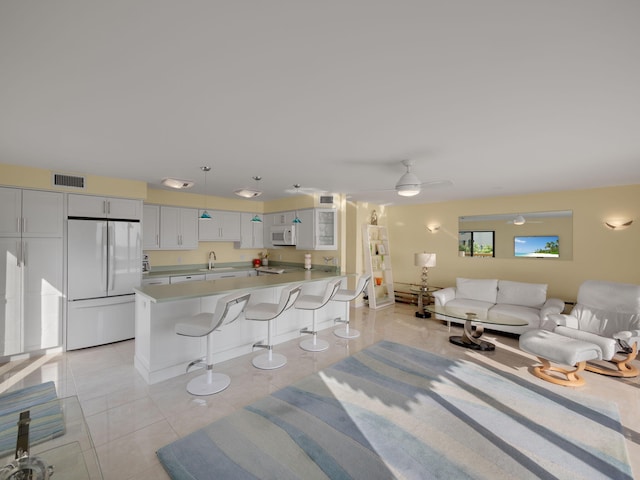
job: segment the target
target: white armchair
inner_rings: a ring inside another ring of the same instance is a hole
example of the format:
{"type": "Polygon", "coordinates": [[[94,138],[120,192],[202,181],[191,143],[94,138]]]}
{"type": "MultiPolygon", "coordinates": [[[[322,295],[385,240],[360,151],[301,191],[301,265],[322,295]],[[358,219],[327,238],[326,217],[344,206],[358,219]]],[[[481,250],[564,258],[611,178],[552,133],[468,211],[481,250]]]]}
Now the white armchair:
{"type": "Polygon", "coordinates": [[[580,286],[576,304],[570,314],[552,314],[547,317],[547,328],[560,335],[598,345],[602,351],[602,359],[615,364],[617,370],[591,362],[586,365],[586,370],[602,374],[621,377],[634,377],[640,374],[640,370],[630,363],[638,354],[638,345],[640,341],[640,285],[627,284],[593,280],[587,280],[580,286]]]}

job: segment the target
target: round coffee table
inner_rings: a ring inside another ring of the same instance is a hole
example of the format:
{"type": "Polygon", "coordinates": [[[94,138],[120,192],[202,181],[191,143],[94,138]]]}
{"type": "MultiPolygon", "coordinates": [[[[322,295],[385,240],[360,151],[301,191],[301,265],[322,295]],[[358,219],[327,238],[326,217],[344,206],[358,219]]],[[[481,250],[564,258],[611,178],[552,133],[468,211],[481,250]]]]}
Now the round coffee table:
{"type": "Polygon", "coordinates": [[[487,319],[486,315],[476,312],[472,312],[463,307],[452,307],[428,305],[423,308],[428,311],[435,314],[436,319],[449,321],[453,319],[456,320],[464,320],[464,325],[463,334],[449,337],[450,343],[463,347],[481,351],[491,351],[495,350],[495,345],[489,342],[482,340],[485,326],[496,325],[523,326],[527,325],[527,322],[513,317],[505,317],[497,320],[491,319],[487,319]]]}

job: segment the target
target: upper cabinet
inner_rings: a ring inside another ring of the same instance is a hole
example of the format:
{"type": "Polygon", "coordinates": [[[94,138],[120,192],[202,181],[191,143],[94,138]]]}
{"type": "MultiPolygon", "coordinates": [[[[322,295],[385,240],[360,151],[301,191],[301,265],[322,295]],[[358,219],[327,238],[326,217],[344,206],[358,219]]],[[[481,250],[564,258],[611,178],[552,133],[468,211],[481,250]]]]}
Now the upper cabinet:
{"type": "Polygon", "coordinates": [[[240,218],[240,242],[238,246],[240,248],[264,248],[264,226],[265,220],[264,216],[247,213],[241,213],[240,218]],[[256,216],[261,221],[253,221],[256,216]]]}
{"type": "Polygon", "coordinates": [[[16,188],[0,187],[0,236],[23,237],[62,237],[63,227],[63,194],[56,192],[25,190],[16,188]]]}
{"type": "Polygon", "coordinates": [[[102,218],[112,218],[134,220],[138,220],[142,218],[142,201],[140,200],[73,194],[68,194],[68,216],[77,217],[102,218]]]}
{"type": "Polygon", "coordinates": [[[197,249],[198,245],[198,210],[189,208],[162,206],[160,208],[160,248],[168,250],[197,249]]]}
{"type": "Polygon", "coordinates": [[[337,211],[334,209],[306,209],[298,211],[298,217],[302,223],[297,224],[297,241],[296,248],[302,250],[337,250],[337,211]]]}
{"type": "Polygon", "coordinates": [[[271,221],[270,225],[291,225],[296,216],[296,212],[292,211],[285,212],[281,212],[270,214],[269,217],[271,221]]]}
{"type": "MultiPolygon", "coordinates": [[[[199,241],[241,241],[241,213],[239,212],[208,210],[211,218],[199,218],[198,237],[199,241]]],[[[202,210],[197,213],[199,217],[203,212],[202,210]]]]}
{"type": "Polygon", "coordinates": [[[145,204],[143,207],[143,220],[142,224],[143,246],[143,250],[156,250],[160,248],[160,205],[153,205],[145,204]]]}

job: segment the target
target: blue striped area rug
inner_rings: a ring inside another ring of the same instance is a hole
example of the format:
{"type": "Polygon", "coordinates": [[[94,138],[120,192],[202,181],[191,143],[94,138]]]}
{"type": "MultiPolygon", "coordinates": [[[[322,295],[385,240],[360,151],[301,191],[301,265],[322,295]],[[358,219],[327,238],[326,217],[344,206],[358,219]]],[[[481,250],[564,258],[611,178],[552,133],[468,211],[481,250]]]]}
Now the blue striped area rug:
{"type": "Polygon", "coordinates": [[[633,479],[617,408],[568,389],[559,395],[516,376],[462,360],[452,360],[421,350],[390,342],[383,341],[353,355],[322,371],[281,390],[160,449],[156,454],[173,480],[216,479],[429,479],[633,479]]]}
{"type": "Polygon", "coordinates": [[[18,422],[21,412],[30,410],[29,436],[30,445],[35,445],[43,441],[62,435],[65,431],[63,413],[56,392],[54,382],[51,381],[10,392],[0,394],[0,458],[15,452],[18,429],[18,422]]]}

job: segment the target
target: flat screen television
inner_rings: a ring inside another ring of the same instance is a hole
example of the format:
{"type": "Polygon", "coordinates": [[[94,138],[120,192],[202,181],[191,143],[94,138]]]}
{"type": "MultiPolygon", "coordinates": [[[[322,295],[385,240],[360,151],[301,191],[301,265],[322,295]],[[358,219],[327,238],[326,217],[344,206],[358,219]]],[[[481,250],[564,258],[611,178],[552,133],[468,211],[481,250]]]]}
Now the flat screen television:
{"type": "Polygon", "coordinates": [[[551,236],[514,236],[514,254],[516,257],[531,258],[559,258],[559,236],[549,235],[551,236]]]}

